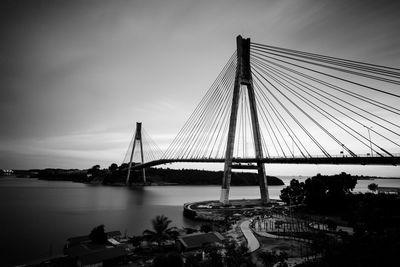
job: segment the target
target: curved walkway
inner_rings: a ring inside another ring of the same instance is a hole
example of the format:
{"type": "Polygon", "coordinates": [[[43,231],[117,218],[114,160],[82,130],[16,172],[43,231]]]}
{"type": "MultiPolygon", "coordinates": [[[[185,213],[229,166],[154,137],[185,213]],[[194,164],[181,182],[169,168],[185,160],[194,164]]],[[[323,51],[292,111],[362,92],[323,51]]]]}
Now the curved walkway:
{"type": "Polygon", "coordinates": [[[248,245],[247,244],[250,253],[255,251],[256,250],[260,247],[260,244],[256,237],[254,235],[251,229],[250,228],[250,220],[245,220],[247,221],[243,221],[240,225],[240,228],[244,235],[247,241],[248,245]]]}

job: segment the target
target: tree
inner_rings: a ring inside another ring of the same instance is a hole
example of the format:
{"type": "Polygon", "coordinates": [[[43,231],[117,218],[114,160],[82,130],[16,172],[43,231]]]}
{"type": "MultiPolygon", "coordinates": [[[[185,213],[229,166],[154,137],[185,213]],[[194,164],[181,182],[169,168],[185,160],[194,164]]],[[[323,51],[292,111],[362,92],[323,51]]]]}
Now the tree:
{"type": "Polygon", "coordinates": [[[200,263],[202,260],[202,256],[199,252],[198,254],[189,254],[184,258],[186,258],[184,266],[187,267],[200,267],[200,263]]]}
{"type": "Polygon", "coordinates": [[[299,204],[303,202],[305,196],[304,193],[304,183],[299,181],[295,179],[292,179],[289,186],[281,190],[281,194],[280,196],[281,200],[288,204],[299,204]]]}
{"type": "Polygon", "coordinates": [[[116,172],[114,171],[118,170],[118,165],[116,163],[112,163],[109,167],[108,169],[112,172],[116,172]]]}
{"type": "Polygon", "coordinates": [[[129,167],[129,164],[127,163],[122,163],[119,168],[120,170],[125,169],[129,167]]]}
{"type": "Polygon", "coordinates": [[[142,241],[142,237],[140,236],[133,236],[130,238],[130,242],[131,242],[133,246],[139,246],[141,241],[142,241]]]}
{"type": "Polygon", "coordinates": [[[90,169],[95,170],[100,170],[100,165],[95,165],[90,169]]]}
{"type": "Polygon", "coordinates": [[[372,183],[368,185],[368,189],[373,192],[377,191],[378,187],[379,186],[375,183],[372,183]]]}
{"type": "Polygon", "coordinates": [[[248,251],[248,247],[244,245],[237,246],[236,242],[231,242],[225,245],[225,252],[226,250],[225,257],[225,263],[230,267],[237,267],[242,266],[240,267],[247,266],[254,266],[251,262],[250,258],[245,255],[248,251]]]}
{"type": "Polygon", "coordinates": [[[176,253],[177,252],[173,252],[165,255],[161,255],[156,257],[153,262],[153,267],[183,267],[184,265],[183,260],[180,254],[176,253]]]}
{"type": "Polygon", "coordinates": [[[337,224],[334,220],[330,219],[326,219],[324,222],[327,226],[329,230],[331,230],[335,231],[337,228],[337,224]]]}
{"type": "Polygon", "coordinates": [[[265,267],[271,267],[275,265],[278,261],[278,256],[276,252],[274,251],[260,251],[257,256],[259,260],[261,260],[265,267]]]}
{"type": "Polygon", "coordinates": [[[89,235],[90,240],[94,243],[103,244],[105,244],[107,241],[107,236],[104,230],[104,225],[100,225],[92,229],[91,233],[89,235]]]}
{"type": "Polygon", "coordinates": [[[214,245],[210,245],[204,248],[204,252],[207,254],[210,259],[209,267],[222,267],[223,265],[222,257],[221,253],[220,248],[214,245]]]}
{"type": "Polygon", "coordinates": [[[288,258],[288,254],[285,252],[276,253],[276,251],[260,251],[257,256],[259,260],[261,260],[266,267],[270,267],[275,266],[275,264],[279,262],[279,265],[277,266],[287,266],[287,263],[285,262],[288,258]]]}
{"type": "Polygon", "coordinates": [[[185,234],[190,234],[198,232],[198,230],[194,228],[186,227],[182,229],[185,231],[185,234]]]}
{"type": "Polygon", "coordinates": [[[214,229],[213,228],[211,224],[202,224],[200,227],[200,231],[206,233],[210,232],[214,229]]]}
{"type": "Polygon", "coordinates": [[[349,195],[354,188],[357,182],[356,177],[353,177],[349,174],[344,172],[331,176],[324,176],[319,174],[306,180],[304,185],[305,197],[305,203],[310,207],[316,210],[321,211],[326,211],[330,209],[334,210],[339,208],[344,203],[346,195],[349,195]]]}
{"type": "Polygon", "coordinates": [[[152,224],[153,230],[145,230],[143,233],[144,237],[149,240],[158,242],[159,245],[161,243],[160,242],[177,236],[177,232],[175,227],[170,228],[169,225],[172,222],[166,216],[162,215],[158,215],[155,219],[152,220],[152,224]]]}
{"type": "Polygon", "coordinates": [[[94,165],[92,168],[87,171],[87,174],[89,174],[94,177],[98,175],[100,172],[100,165],[94,165]]]}

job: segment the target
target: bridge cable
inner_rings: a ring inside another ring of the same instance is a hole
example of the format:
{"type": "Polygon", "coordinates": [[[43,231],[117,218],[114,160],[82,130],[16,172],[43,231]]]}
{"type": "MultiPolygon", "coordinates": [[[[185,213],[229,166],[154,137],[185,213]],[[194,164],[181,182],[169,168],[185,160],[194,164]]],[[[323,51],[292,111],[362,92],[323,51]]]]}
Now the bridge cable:
{"type": "MultiPolygon", "coordinates": [[[[300,94],[289,88],[291,92],[304,101],[307,101],[309,106],[315,109],[317,108],[319,113],[323,112],[325,114],[320,114],[326,117],[335,124],[336,125],[345,131],[356,139],[361,143],[367,147],[370,148],[370,146],[366,143],[361,140],[353,134],[336,123],[335,120],[339,123],[344,125],[344,126],[352,131],[367,141],[369,141],[366,137],[362,135],[357,131],[347,125],[340,120],[323,109],[318,105],[314,103],[308,99],[300,95],[300,94]],[[334,119],[335,121],[331,120],[334,119]]],[[[310,94],[303,89],[295,85],[295,83],[305,88],[307,88],[305,86],[301,84],[302,80],[295,80],[288,75],[285,74],[275,69],[273,72],[278,73],[277,75],[287,82],[303,92],[311,96],[325,104],[327,104],[325,102],[314,96],[310,94]]],[[[373,150],[375,153],[380,154],[379,152],[374,149],[373,150]]],[[[370,142],[376,146],[377,146],[374,142],[370,142]]]]}
{"type": "Polygon", "coordinates": [[[178,157],[176,156],[180,154],[180,151],[175,151],[181,146],[181,142],[185,142],[185,136],[189,133],[186,133],[186,131],[191,129],[193,124],[200,113],[203,109],[207,100],[214,89],[220,78],[225,72],[226,70],[236,58],[236,52],[235,52],[228,61],[227,63],[216,79],[199,104],[193,112],[187,121],[166,151],[164,158],[173,157],[178,157]]]}
{"type": "Polygon", "coordinates": [[[169,158],[176,157],[180,154],[182,147],[182,143],[184,143],[191,134],[190,130],[192,129],[196,122],[198,118],[204,110],[205,107],[217,85],[218,85],[220,80],[227,70],[231,65],[233,61],[236,61],[236,51],[230,58],[216,79],[198,105],[192,113],[189,118],[181,129],[178,134],[174,139],[171,144],[166,151],[163,158],[169,158]]]}
{"type": "MultiPolygon", "coordinates": [[[[320,89],[316,87],[312,86],[313,88],[341,101],[342,102],[344,102],[353,107],[361,110],[367,113],[372,116],[381,120],[396,127],[400,128],[400,126],[392,122],[374,114],[345,100],[331,94],[320,89]]],[[[373,121],[346,107],[332,100],[331,101],[333,102],[364,118],[372,122],[377,124],[383,128],[393,133],[399,135],[386,127],[373,121]]],[[[268,61],[265,62],[276,65],[274,62],[268,61]]],[[[282,66],[278,64],[278,66],[282,67],[282,66]]],[[[290,71],[290,68],[286,68],[284,69],[289,69],[290,71]]],[[[306,76],[302,75],[300,76],[304,77],[306,76]]]]}
{"type": "MultiPolygon", "coordinates": [[[[281,106],[303,130],[309,137],[318,147],[326,157],[331,157],[330,155],[323,147],[307,130],[283,104],[268,88],[262,81],[258,76],[263,77],[255,68],[254,70],[256,75],[254,75],[257,79],[264,87],[274,98],[281,106]]],[[[275,90],[279,91],[271,82],[264,78],[275,90]]]]}
{"type": "MultiPolygon", "coordinates": [[[[339,59],[334,60],[330,59],[325,56],[319,55],[314,54],[313,56],[307,55],[301,52],[288,52],[283,49],[273,49],[262,47],[253,44],[253,48],[255,48],[259,51],[261,51],[272,54],[270,51],[284,54],[307,59],[334,65],[343,67],[351,69],[354,69],[366,72],[373,73],[383,76],[395,78],[400,78],[400,72],[388,71],[390,70],[380,68],[371,67],[363,64],[357,64],[349,63],[344,60],[337,60],[339,59]]],[[[363,77],[373,78],[378,77],[378,79],[382,78],[382,81],[392,82],[398,84],[399,80],[385,79],[378,76],[368,75],[363,77]]],[[[362,76],[367,74],[355,72],[352,74],[357,75],[361,74],[362,76]]],[[[315,63],[309,62],[304,63],[314,64],[315,63]]],[[[324,65],[323,67],[331,68],[328,66],[324,65]]],[[[293,60],[298,60],[297,58],[293,60]]]]}
{"type": "MultiPolygon", "coordinates": [[[[292,83],[293,82],[299,85],[304,88],[308,89],[313,92],[317,94],[319,93],[315,92],[307,86],[313,86],[306,82],[298,79],[296,79],[292,76],[288,74],[282,72],[277,69],[270,66],[273,72],[278,73],[278,75],[285,77],[284,80],[293,85],[298,89],[310,96],[337,111],[344,115],[348,116],[324,101],[314,95],[313,95],[297,86],[292,83]]],[[[333,116],[329,113],[324,110],[318,105],[314,103],[316,107],[317,107],[339,122],[340,123],[344,125],[349,129],[353,131],[358,135],[365,139],[365,140],[370,141],[363,135],[362,135],[357,131],[347,125],[340,120],[333,116]]],[[[384,136],[381,137],[383,137],[389,141],[391,140],[384,136]]],[[[375,146],[379,147],[378,145],[371,141],[375,146]]],[[[361,124],[362,126],[366,127],[365,125],[361,124]]],[[[393,143],[397,145],[399,144],[395,143],[393,143]]],[[[375,152],[379,154],[376,150],[375,152]]],[[[306,100],[310,101],[309,99],[306,100]]]]}
{"type": "Polygon", "coordinates": [[[258,86],[256,87],[260,90],[257,93],[262,97],[259,99],[264,99],[264,100],[273,112],[274,114],[278,119],[286,131],[289,136],[292,140],[304,158],[305,156],[302,150],[299,146],[295,139],[297,139],[299,143],[303,148],[305,150],[309,157],[311,157],[311,155],[304,146],[300,140],[294,132],[280,113],[278,109],[274,106],[267,96],[261,88],[262,87],[258,86]],[[295,138],[294,140],[293,135],[295,138]]]}
{"type": "MultiPolygon", "coordinates": [[[[344,100],[340,98],[322,90],[319,88],[309,84],[304,81],[301,81],[304,83],[318,91],[320,91],[332,97],[348,104],[355,108],[359,109],[371,115],[388,123],[396,127],[400,128],[400,126],[396,124],[374,114],[344,100]]],[[[363,118],[377,125],[378,125],[386,130],[391,132],[394,134],[399,135],[399,134],[384,126],[379,123],[376,122],[349,108],[321,94],[316,92],[309,88],[307,88],[311,91],[329,100],[339,106],[363,118]]],[[[268,63],[276,65],[274,62],[268,61],[268,63]]],[[[287,67],[283,68],[290,71],[291,69],[287,67]]],[[[282,66],[278,64],[279,67],[283,67],[284,66],[282,66]]],[[[350,117],[350,118],[354,120],[355,119],[350,117]]],[[[378,134],[380,133],[373,131],[378,134]]],[[[365,128],[366,126],[362,124],[365,128]]],[[[304,77],[303,75],[300,76],[304,77]]],[[[254,60],[257,61],[257,59],[254,60]]],[[[296,74],[298,74],[297,71],[296,74]]]]}
{"type": "MultiPolygon", "coordinates": [[[[232,76],[228,74],[229,75],[225,75],[223,80],[222,83],[218,86],[219,92],[220,90],[220,95],[217,100],[218,102],[215,106],[215,102],[211,107],[206,108],[209,110],[212,117],[207,116],[205,121],[209,124],[208,128],[204,129],[204,128],[200,129],[198,133],[195,135],[199,136],[203,133],[209,133],[210,131],[213,133],[216,131],[218,124],[218,119],[221,112],[223,112],[225,100],[229,92],[228,90],[224,90],[225,85],[227,76],[232,76]],[[224,89],[219,89],[222,87],[224,89]],[[215,127],[216,122],[217,124],[215,127]],[[215,128],[214,130],[212,129],[215,128]]],[[[198,142],[197,146],[193,149],[198,151],[198,155],[203,156],[207,154],[202,155],[201,152],[200,148],[204,148],[206,154],[209,149],[209,143],[207,139],[208,139],[212,138],[214,134],[207,134],[209,135],[206,135],[202,142],[198,142]]]]}
{"type": "MultiPolygon", "coordinates": [[[[271,130],[275,139],[277,142],[280,149],[280,150],[285,158],[286,158],[286,155],[278,138],[273,127],[270,122],[271,121],[272,121],[280,135],[281,137],[282,135],[278,127],[276,127],[275,121],[267,109],[265,114],[264,108],[266,107],[263,105],[258,105],[262,108],[260,108],[261,114],[262,116],[263,114],[266,119],[265,118],[264,124],[266,120],[266,122],[271,130]],[[268,118],[269,116],[270,120],[268,118]]],[[[287,146],[287,144],[283,137],[282,138],[286,144],[287,146]]],[[[277,151],[278,156],[280,156],[278,152],[277,151]]]]}
{"type": "Polygon", "coordinates": [[[400,109],[394,108],[396,107],[386,105],[386,104],[367,97],[350,91],[338,86],[332,84],[321,80],[317,78],[310,76],[280,64],[260,57],[256,55],[252,55],[253,59],[256,58],[264,62],[275,65],[276,66],[282,68],[305,78],[313,81],[345,94],[353,97],[360,100],[379,107],[395,114],[400,115],[400,113],[396,111],[400,111],[400,109]],[[392,109],[394,110],[389,110],[392,109]]]}
{"type": "Polygon", "coordinates": [[[395,75],[391,75],[383,73],[380,73],[375,70],[366,70],[358,66],[354,66],[346,64],[334,62],[327,60],[325,60],[318,58],[307,57],[307,59],[310,59],[314,61],[309,61],[297,58],[294,58],[287,55],[295,55],[293,56],[304,58],[304,56],[296,54],[286,53],[278,50],[279,55],[268,50],[264,50],[256,47],[253,47],[254,50],[272,55],[289,59],[301,62],[308,64],[315,65],[320,67],[329,68],[334,70],[343,72],[358,76],[364,77],[390,83],[396,84],[400,84],[400,81],[386,78],[374,75],[368,74],[363,73],[341,68],[339,68],[314,62],[315,61],[322,62],[335,65],[344,66],[350,69],[361,69],[365,72],[374,73],[379,73],[380,75],[391,76],[389,77],[399,78],[399,72],[395,75]]]}
{"type": "MultiPolygon", "coordinates": [[[[259,82],[263,85],[263,87],[267,89],[267,90],[270,94],[278,103],[293,120],[309,137],[320,149],[320,150],[324,152],[323,147],[319,145],[317,141],[313,139],[312,135],[310,135],[310,134],[302,125],[291,112],[287,109],[286,108],[277,98],[266,86],[256,74],[253,77],[257,78],[255,79],[256,83],[259,82]]],[[[261,93],[264,90],[260,90],[261,93]]],[[[311,158],[312,156],[308,153],[311,158]]],[[[301,143],[300,139],[299,142],[301,143]]]]}
{"type": "Polygon", "coordinates": [[[329,74],[319,71],[303,66],[293,63],[263,54],[256,51],[255,51],[252,53],[266,57],[291,65],[301,68],[326,76],[333,78],[350,83],[356,85],[375,91],[392,96],[400,98],[400,95],[399,95],[381,90],[370,86],[346,79],[333,75],[329,74]]]}
{"type": "MultiPolygon", "coordinates": [[[[189,134],[189,140],[184,144],[186,148],[186,149],[182,155],[182,159],[184,156],[189,157],[191,152],[190,152],[194,144],[195,145],[196,144],[196,140],[198,140],[200,130],[204,127],[204,117],[207,117],[207,114],[211,114],[213,113],[210,108],[210,103],[214,103],[212,101],[216,99],[214,94],[212,94],[203,109],[203,111],[199,116],[195,125],[196,126],[192,128],[190,133],[189,134]]],[[[220,79],[216,87],[217,89],[220,85],[220,79]]],[[[223,75],[226,76],[226,73],[223,75]]]]}
{"type": "Polygon", "coordinates": [[[267,103],[267,104],[271,110],[278,119],[285,130],[289,136],[292,140],[292,141],[296,146],[304,158],[305,156],[302,150],[299,146],[297,142],[298,141],[300,145],[301,145],[308,155],[310,157],[311,157],[310,153],[307,150],[294,132],[280,113],[279,111],[268,98],[264,92],[264,90],[259,89],[261,90],[257,93],[260,95],[261,99],[264,99],[265,103],[267,103]],[[297,140],[297,141],[292,137],[294,136],[297,140]]]}
{"type": "MultiPolygon", "coordinates": [[[[332,134],[324,127],[313,118],[301,108],[296,104],[295,104],[293,100],[288,97],[283,93],[279,90],[279,92],[293,104],[299,109],[311,120],[319,127],[340,146],[345,149],[348,153],[354,157],[356,157],[356,154],[354,153],[345,145],[332,134]]],[[[295,96],[298,97],[298,95],[294,94],[288,86],[284,84],[269,73],[268,72],[264,72],[267,76],[273,80],[281,86],[290,92],[295,96]]],[[[312,108],[318,112],[320,112],[312,105],[311,105],[299,97],[302,100],[312,108]]],[[[320,113],[320,114],[324,115],[321,113],[320,113]]]]}

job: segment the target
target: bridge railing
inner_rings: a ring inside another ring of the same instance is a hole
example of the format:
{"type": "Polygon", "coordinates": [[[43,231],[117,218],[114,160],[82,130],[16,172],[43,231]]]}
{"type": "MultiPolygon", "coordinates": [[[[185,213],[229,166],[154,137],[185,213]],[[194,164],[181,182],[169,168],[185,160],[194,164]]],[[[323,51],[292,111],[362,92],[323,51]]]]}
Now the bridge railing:
{"type": "MultiPolygon", "coordinates": [[[[303,155],[285,156],[275,156],[265,157],[263,158],[276,159],[302,159],[329,158],[325,155],[319,154],[321,155],[301,156],[303,155]]],[[[184,160],[182,161],[189,160],[197,160],[201,161],[216,160],[223,160],[226,158],[222,157],[195,157],[193,158],[173,158],[159,159],[162,160],[171,160],[175,161],[184,160]]],[[[391,158],[392,156],[387,154],[383,154],[379,155],[374,153],[372,156],[369,152],[364,154],[356,154],[357,157],[362,158],[391,158]]],[[[331,158],[351,158],[354,156],[347,154],[333,154],[335,155],[330,155],[331,158]]],[[[239,157],[235,157],[232,159],[241,161],[252,160],[250,161],[255,160],[255,158],[239,157]]],[[[393,157],[400,157],[400,153],[392,153],[393,157]]]]}
{"type": "MultiPolygon", "coordinates": [[[[292,156],[288,156],[284,157],[280,156],[276,156],[268,157],[269,158],[277,159],[282,158],[326,158],[326,155],[311,155],[311,157],[309,156],[296,155],[292,156]]],[[[367,154],[356,154],[357,157],[363,157],[378,158],[383,156],[384,157],[392,157],[392,156],[387,154],[383,154],[379,155],[375,153],[372,155],[369,153],[365,153],[367,154]]],[[[336,154],[332,155],[329,155],[333,158],[354,157],[352,155],[346,154],[336,154]]],[[[393,153],[391,154],[395,157],[400,157],[400,153],[393,153]]]]}

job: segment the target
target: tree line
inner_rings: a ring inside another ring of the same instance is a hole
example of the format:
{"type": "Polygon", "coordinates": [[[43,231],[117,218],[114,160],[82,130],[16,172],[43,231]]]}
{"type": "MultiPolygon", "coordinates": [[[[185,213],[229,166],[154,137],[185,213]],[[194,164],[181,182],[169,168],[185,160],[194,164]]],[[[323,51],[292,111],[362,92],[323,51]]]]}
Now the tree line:
{"type": "MultiPolygon", "coordinates": [[[[107,168],[101,168],[100,165],[95,165],[90,168],[85,170],[71,169],[58,169],[52,168],[31,170],[27,171],[32,178],[36,178],[48,180],[64,180],[78,182],[97,182],[107,184],[125,183],[127,175],[128,164],[124,163],[118,166],[115,162],[107,168]]],[[[165,184],[196,185],[220,185],[222,180],[223,175],[223,171],[214,171],[190,169],[150,168],[145,169],[147,181],[152,183],[165,184]]],[[[242,172],[234,172],[232,176],[231,184],[242,186],[258,185],[258,178],[256,173],[242,172]]],[[[143,179],[142,170],[136,170],[131,172],[130,182],[134,183],[142,183],[143,179]]],[[[267,176],[267,181],[268,185],[284,185],[282,180],[273,176],[267,176]]]]}
{"type": "Polygon", "coordinates": [[[298,215],[307,214],[321,215],[326,218],[341,220],[354,229],[354,235],[341,234],[340,242],[330,242],[320,243],[320,248],[324,250],[323,258],[316,262],[311,262],[298,265],[303,267],[314,266],[397,266],[398,256],[400,249],[400,199],[397,195],[375,194],[378,185],[373,183],[368,186],[371,192],[363,193],[352,193],[358,178],[344,172],[333,176],[316,175],[303,182],[293,179],[290,184],[281,191],[281,199],[293,207],[298,215]]]}

